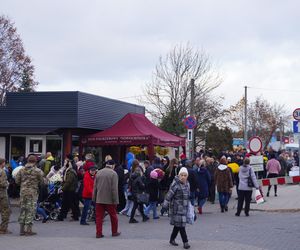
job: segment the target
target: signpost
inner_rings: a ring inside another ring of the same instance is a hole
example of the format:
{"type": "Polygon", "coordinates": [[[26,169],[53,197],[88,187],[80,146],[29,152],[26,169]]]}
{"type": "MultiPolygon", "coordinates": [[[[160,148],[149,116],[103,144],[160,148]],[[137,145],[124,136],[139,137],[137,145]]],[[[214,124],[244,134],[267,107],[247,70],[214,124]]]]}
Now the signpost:
{"type": "Polygon", "coordinates": [[[249,144],[249,148],[251,152],[255,154],[261,151],[262,149],[262,142],[260,138],[256,136],[255,136],[251,138],[250,137],[249,144]]]}
{"type": "MultiPolygon", "coordinates": [[[[292,127],[294,127],[294,131],[295,131],[295,127],[297,127],[297,133],[299,133],[299,129],[300,115],[300,108],[298,108],[294,110],[293,115],[293,116],[296,121],[297,123],[298,121],[298,125],[294,126],[292,127]]],[[[300,156],[299,158],[300,154],[300,139],[299,137],[299,141],[298,144],[299,142],[298,156],[299,160],[298,164],[299,168],[299,177],[300,175],[300,156]]]]}
{"type": "Polygon", "coordinates": [[[195,127],[196,129],[197,123],[197,122],[194,116],[187,116],[184,120],[184,126],[185,126],[187,130],[187,134],[188,148],[189,149],[188,151],[189,159],[192,159],[193,157],[193,147],[194,135],[193,131],[195,127]]]}
{"type": "Polygon", "coordinates": [[[263,156],[250,156],[250,164],[255,172],[257,172],[264,171],[263,158],[263,156]]]}

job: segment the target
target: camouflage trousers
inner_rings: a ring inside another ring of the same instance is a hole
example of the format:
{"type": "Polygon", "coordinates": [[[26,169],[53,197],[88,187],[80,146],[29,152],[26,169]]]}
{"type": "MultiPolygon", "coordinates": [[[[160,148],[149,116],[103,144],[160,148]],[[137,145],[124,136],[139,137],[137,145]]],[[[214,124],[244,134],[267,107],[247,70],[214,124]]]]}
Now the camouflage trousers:
{"type": "Polygon", "coordinates": [[[22,196],[24,197],[20,197],[20,215],[18,221],[21,224],[27,225],[31,225],[33,224],[33,220],[36,212],[36,205],[37,199],[36,197],[28,196],[22,196]]]}
{"type": "Polygon", "coordinates": [[[2,221],[0,225],[0,230],[4,231],[7,230],[8,225],[11,212],[9,205],[8,196],[6,195],[4,196],[0,196],[0,212],[2,221]]]}

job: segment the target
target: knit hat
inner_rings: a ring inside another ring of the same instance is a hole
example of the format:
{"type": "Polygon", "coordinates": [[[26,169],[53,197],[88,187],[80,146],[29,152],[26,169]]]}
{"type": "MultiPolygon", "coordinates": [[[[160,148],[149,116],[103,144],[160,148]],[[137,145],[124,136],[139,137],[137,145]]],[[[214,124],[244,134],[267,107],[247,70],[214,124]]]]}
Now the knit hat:
{"type": "Polygon", "coordinates": [[[150,177],[153,179],[157,179],[158,177],[158,173],[154,170],[150,172],[150,177]]]}
{"type": "Polygon", "coordinates": [[[180,175],[184,173],[188,175],[188,171],[186,167],[182,167],[180,170],[178,175],[180,175]]]}
{"type": "Polygon", "coordinates": [[[112,160],[108,160],[105,165],[105,166],[110,167],[111,167],[115,166],[115,162],[112,160]]]}
{"type": "Polygon", "coordinates": [[[87,170],[96,170],[98,168],[94,165],[89,166],[89,169],[87,170]]]}

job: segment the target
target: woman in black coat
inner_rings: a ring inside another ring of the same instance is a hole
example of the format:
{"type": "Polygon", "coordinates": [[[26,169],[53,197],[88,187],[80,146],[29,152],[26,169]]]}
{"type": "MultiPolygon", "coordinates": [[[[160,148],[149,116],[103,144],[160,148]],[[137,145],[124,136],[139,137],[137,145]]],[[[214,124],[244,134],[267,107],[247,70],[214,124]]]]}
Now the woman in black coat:
{"type": "Polygon", "coordinates": [[[130,178],[129,184],[132,195],[133,200],[134,204],[132,209],[130,218],[129,223],[138,223],[138,221],[134,218],[136,209],[139,208],[139,210],[143,218],[143,222],[147,221],[149,218],[144,214],[143,203],[139,203],[138,200],[137,196],[145,191],[146,187],[144,179],[142,175],[144,175],[139,167],[137,167],[131,175],[130,178]]]}

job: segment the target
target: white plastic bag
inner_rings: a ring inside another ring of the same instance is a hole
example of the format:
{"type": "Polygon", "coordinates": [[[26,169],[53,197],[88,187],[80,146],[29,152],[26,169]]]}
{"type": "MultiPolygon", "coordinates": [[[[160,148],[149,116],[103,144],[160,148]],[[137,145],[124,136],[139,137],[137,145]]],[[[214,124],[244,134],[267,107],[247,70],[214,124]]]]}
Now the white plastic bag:
{"type": "Polygon", "coordinates": [[[260,204],[264,202],[264,200],[262,196],[260,191],[257,189],[255,192],[255,199],[257,204],[260,204]]]}
{"type": "Polygon", "coordinates": [[[188,205],[187,218],[187,223],[192,225],[193,223],[194,225],[195,217],[195,213],[194,206],[192,205],[190,201],[189,201],[188,205]]]}

